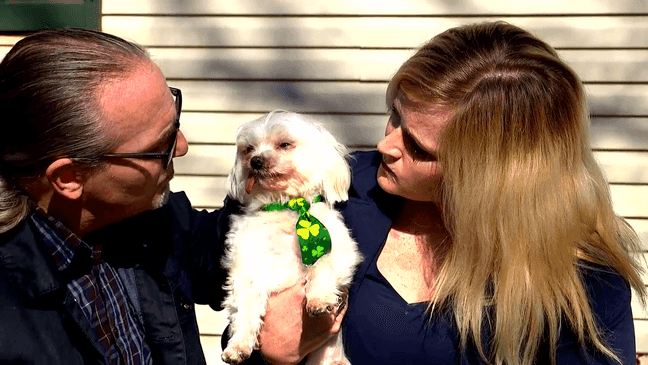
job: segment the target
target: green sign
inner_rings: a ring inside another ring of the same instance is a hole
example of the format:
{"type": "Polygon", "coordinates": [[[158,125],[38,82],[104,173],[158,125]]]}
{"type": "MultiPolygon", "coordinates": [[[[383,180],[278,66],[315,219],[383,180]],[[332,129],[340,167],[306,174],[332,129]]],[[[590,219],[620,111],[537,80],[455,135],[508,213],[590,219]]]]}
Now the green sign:
{"type": "Polygon", "coordinates": [[[100,0],[0,0],[0,31],[10,31],[14,32],[29,31],[45,29],[72,27],[99,30],[101,26],[100,0]]]}

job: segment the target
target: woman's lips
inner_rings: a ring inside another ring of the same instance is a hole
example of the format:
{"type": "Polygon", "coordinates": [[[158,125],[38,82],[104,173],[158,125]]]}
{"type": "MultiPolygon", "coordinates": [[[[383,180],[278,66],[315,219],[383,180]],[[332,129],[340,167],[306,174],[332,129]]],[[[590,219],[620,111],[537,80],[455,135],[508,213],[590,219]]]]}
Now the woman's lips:
{"type": "Polygon", "coordinates": [[[387,173],[391,175],[394,175],[393,171],[392,171],[384,161],[382,161],[381,164],[381,168],[387,173]]]}

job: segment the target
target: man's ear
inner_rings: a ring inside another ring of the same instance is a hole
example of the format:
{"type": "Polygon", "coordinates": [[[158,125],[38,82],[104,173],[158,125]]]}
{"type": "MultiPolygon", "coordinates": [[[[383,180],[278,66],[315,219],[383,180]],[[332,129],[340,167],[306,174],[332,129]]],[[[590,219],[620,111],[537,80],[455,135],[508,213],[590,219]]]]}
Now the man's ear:
{"type": "Polygon", "coordinates": [[[80,198],[83,192],[84,182],[83,175],[75,162],[68,158],[61,158],[50,164],[46,171],[46,177],[49,183],[57,194],[61,195],[71,200],[75,200],[80,198]]]}

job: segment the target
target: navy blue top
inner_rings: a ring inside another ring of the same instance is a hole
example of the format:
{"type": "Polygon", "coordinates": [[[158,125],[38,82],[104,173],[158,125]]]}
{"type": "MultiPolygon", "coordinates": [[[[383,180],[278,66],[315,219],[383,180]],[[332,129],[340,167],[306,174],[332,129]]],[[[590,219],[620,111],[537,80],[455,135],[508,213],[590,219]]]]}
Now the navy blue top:
{"type": "Polygon", "coordinates": [[[457,362],[457,349],[459,345],[455,330],[449,325],[453,322],[448,319],[427,324],[426,303],[408,304],[394,289],[378,270],[375,256],[371,261],[362,284],[354,294],[353,305],[349,307],[345,324],[344,338],[347,344],[348,355],[353,358],[371,358],[371,363],[400,364],[453,364],[457,362]],[[387,336],[386,341],[379,341],[373,336],[366,336],[367,333],[382,333],[387,336]]]}
{"type": "MultiPolygon", "coordinates": [[[[459,349],[458,332],[451,315],[438,315],[429,320],[425,303],[408,304],[393,288],[377,269],[376,260],[386,240],[394,214],[399,211],[401,203],[400,198],[387,194],[377,185],[376,174],[381,158],[378,152],[362,152],[353,155],[352,166],[353,176],[349,202],[340,206],[344,217],[365,258],[357,272],[350,292],[349,307],[343,325],[343,335],[346,353],[353,365],[408,364],[483,364],[473,344],[462,353],[459,349]]],[[[608,343],[621,358],[623,364],[636,364],[634,329],[630,304],[630,287],[619,275],[603,267],[588,265],[581,268],[592,307],[608,343]]],[[[558,344],[557,364],[616,364],[612,361],[592,349],[582,350],[574,335],[566,327],[562,333],[558,344]]],[[[543,343],[537,363],[549,363],[547,345],[543,343]]],[[[490,332],[487,327],[482,341],[486,346],[490,332]]]]}
{"type": "MultiPolygon", "coordinates": [[[[395,215],[401,210],[402,198],[385,193],[377,184],[376,175],[382,157],[377,151],[354,153],[351,162],[353,177],[348,201],[338,206],[364,257],[364,261],[357,270],[349,295],[349,306],[342,327],[345,351],[352,365],[400,365],[433,364],[442,365],[459,364],[463,365],[484,364],[474,345],[469,344],[465,351],[460,351],[458,331],[450,314],[435,315],[431,320],[425,313],[426,303],[408,304],[393,288],[377,269],[376,261],[383,246],[395,215]]],[[[630,303],[631,292],[628,283],[613,271],[596,265],[582,263],[581,270],[592,308],[601,330],[608,344],[622,360],[622,364],[636,365],[634,328],[630,303]]],[[[590,348],[582,350],[574,334],[567,328],[563,328],[558,344],[556,364],[561,365],[612,365],[617,363],[590,348]]],[[[547,343],[542,343],[536,364],[551,364],[547,343]]],[[[266,364],[259,352],[255,351],[245,364],[266,364]]],[[[486,326],[483,331],[482,346],[487,352],[491,330],[486,326]]],[[[223,348],[228,337],[226,332],[223,337],[223,348]]]]}

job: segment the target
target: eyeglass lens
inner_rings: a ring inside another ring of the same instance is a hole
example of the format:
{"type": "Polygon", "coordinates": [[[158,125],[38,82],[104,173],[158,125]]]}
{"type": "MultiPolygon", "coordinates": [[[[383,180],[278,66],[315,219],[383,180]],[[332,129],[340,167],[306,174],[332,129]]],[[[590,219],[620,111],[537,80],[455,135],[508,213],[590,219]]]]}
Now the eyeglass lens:
{"type": "Polygon", "coordinates": [[[179,122],[182,104],[181,93],[179,89],[174,88],[170,88],[174,100],[176,112],[176,121],[175,126],[176,130],[174,134],[173,142],[168,152],[167,159],[165,163],[165,169],[169,167],[174,157],[177,143],[177,136],[180,126],[180,122],[179,122]]]}

